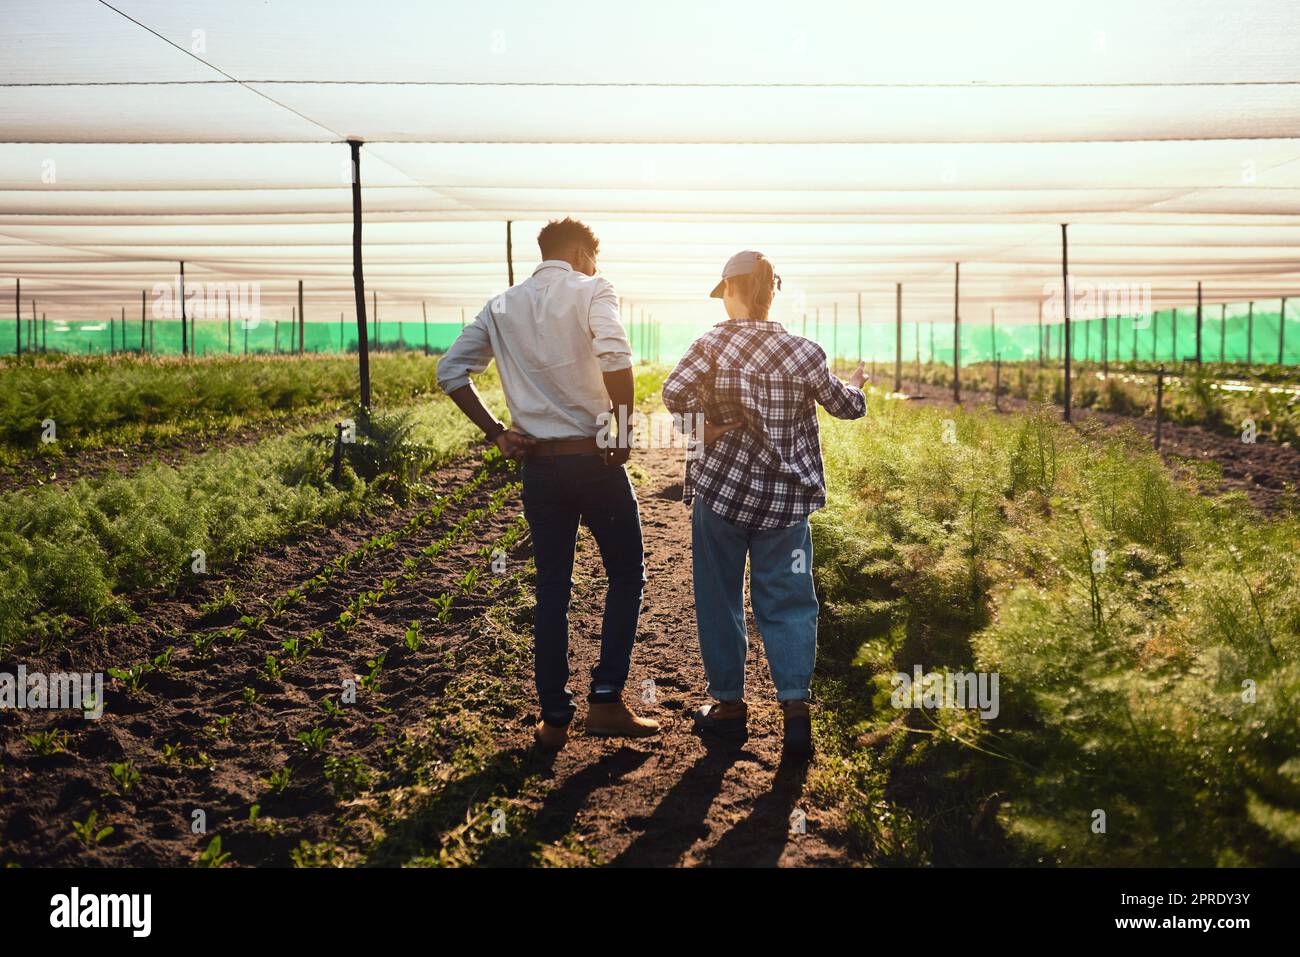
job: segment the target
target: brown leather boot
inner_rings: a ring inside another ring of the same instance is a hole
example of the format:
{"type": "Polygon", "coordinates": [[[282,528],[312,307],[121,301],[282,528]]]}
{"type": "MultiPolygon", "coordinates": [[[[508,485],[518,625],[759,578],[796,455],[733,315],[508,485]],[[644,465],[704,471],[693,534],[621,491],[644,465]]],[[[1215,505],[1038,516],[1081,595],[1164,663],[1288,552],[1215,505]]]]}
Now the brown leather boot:
{"type": "Polygon", "coordinates": [[[642,737],[651,736],[659,732],[660,726],[656,720],[640,717],[631,711],[623,701],[604,703],[589,703],[585,733],[590,736],[633,737],[642,737]]]}
{"type": "Polygon", "coordinates": [[[537,746],[544,751],[557,752],[566,746],[568,738],[568,725],[557,725],[549,724],[540,719],[536,725],[534,738],[537,746]]]}

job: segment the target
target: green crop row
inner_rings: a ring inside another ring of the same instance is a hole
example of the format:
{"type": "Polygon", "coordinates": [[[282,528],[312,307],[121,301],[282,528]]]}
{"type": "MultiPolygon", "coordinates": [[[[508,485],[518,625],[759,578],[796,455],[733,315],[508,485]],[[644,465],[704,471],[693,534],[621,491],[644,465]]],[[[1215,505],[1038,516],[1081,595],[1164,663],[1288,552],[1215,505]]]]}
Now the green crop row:
{"type": "Polygon", "coordinates": [[[928,408],[873,397],[866,423],[827,422],[824,442],[833,500],[814,522],[817,581],[824,602],[817,695],[826,704],[817,728],[826,754],[815,779],[822,796],[847,804],[851,829],[867,855],[880,863],[1041,863],[1205,866],[1295,863],[1300,851],[1300,519],[1261,519],[1237,494],[1206,500],[1171,477],[1154,452],[1139,445],[1091,442],[1044,414],[1017,417],[928,408]],[[894,699],[899,674],[914,675],[918,665],[924,673],[998,675],[1000,704],[994,717],[965,708],[913,707],[894,699]]]}

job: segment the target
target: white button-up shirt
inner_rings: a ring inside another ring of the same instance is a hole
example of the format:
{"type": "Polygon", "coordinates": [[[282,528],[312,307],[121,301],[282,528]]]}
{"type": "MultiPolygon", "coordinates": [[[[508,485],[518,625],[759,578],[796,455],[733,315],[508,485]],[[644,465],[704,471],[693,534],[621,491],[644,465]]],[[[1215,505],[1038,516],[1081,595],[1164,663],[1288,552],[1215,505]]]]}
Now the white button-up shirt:
{"type": "Polygon", "coordinates": [[[437,383],[447,394],[469,383],[471,375],[484,371],[494,357],[514,428],[542,440],[594,438],[601,428],[597,418],[610,410],[610,401],[601,374],[632,367],[631,347],[619,316],[618,298],[610,281],[580,273],[563,260],[545,260],[536,268],[531,277],[493,298],[463,331],[437,365],[437,383]]]}

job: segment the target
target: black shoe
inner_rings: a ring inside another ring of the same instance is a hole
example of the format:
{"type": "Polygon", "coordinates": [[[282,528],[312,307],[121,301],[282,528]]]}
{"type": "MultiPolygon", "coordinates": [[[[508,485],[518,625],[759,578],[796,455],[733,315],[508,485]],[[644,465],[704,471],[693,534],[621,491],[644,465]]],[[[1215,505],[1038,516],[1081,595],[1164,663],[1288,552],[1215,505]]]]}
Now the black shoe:
{"type": "Polygon", "coordinates": [[[747,706],[744,701],[707,704],[695,710],[692,717],[697,730],[730,742],[739,743],[745,742],[748,736],[747,721],[747,706]]]}
{"type": "Polygon", "coordinates": [[[784,719],[783,759],[806,761],[812,758],[814,752],[811,728],[811,720],[808,702],[803,700],[781,702],[784,719]]]}

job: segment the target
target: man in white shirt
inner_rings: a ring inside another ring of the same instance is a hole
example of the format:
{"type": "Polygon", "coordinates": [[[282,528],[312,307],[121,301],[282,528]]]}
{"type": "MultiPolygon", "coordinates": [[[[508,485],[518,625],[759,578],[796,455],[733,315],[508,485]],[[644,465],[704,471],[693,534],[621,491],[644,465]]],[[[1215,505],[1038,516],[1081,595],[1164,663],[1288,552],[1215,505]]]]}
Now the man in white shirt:
{"type": "Polygon", "coordinates": [[[602,627],[600,660],[593,669],[586,732],[595,735],[644,736],[658,733],[658,722],[636,716],[622,700],[646,577],[638,505],[626,472],[627,435],[606,448],[596,442],[603,424],[630,421],[634,398],[631,348],[619,317],[617,296],[610,282],[595,275],[599,241],[585,224],[568,218],[548,223],[537,237],[543,260],[529,278],[493,298],[464,330],[438,364],[438,384],[508,457],[523,459],[524,509],[533,540],[537,579],[534,648],[536,681],[541,712],[535,735],[540,746],[554,751],[564,746],[574,710],[568,679],[568,610],[578,524],[586,523],[597,543],[609,581],[602,627]],[[512,422],[508,429],[484,407],[470,379],[495,359],[512,422]]]}

